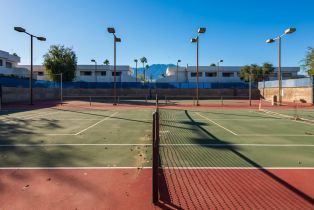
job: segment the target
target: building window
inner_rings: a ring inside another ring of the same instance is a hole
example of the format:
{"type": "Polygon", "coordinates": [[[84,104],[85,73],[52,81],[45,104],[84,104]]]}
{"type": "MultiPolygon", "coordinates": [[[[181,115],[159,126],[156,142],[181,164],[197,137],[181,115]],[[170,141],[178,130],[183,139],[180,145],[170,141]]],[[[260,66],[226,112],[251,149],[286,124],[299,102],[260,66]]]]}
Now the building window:
{"type": "Polygon", "coordinates": [[[104,72],[101,72],[101,76],[106,76],[106,71],[102,71],[104,72]]]}
{"type": "Polygon", "coordinates": [[[3,62],[0,58],[0,66],[3,66],[3,62]]]}
{"type": "Polygon", "coordinates": [[[205,75],[207,77],[217,77],[217,72],[206,72],[205,75]]]}
{"type": "MultiPolygon", "coordinates": [[[[116,74],[116,76],[121,76],[121,72],[117,71],[116,74]]],[[[114,72],[112,72],[112,76],[114,76],[114,72]]]]}
{"type": "Polygon", "coordinates": [[[44,76],[44,72],[38,72],[37,75],[40,76],[44,76]]]}
{"type": "Polygon", "coordinates": [[[12,63],[10,62],[6,62],[6,68],[12,68],[12,63]]]}
{"type": "Polygon", "coordinates": [[[283,72],[282,77],[288,78],[291,78],[292,77],[292,73],[284,73],[283,72]]]}
{"type": "Polygon", "coordinates": [[[90,71],[81,71],[80,74],[80,76],[91,76],[92,74],[92,72],[90,71]]]}
{"type": "Polygon", "coordinates": [[[234,75],[234,73],[232,72],[225,72],[221,74],[224,76],[222,77],[233,77],[234,75]]]}
{"type": "MultiPolygon", "coordinates": [[[[191,77],[196,77],[197,75],[197,73],[196,72],[192,72],[191,75],[191,77]]],[[[198,75],[200,77],[202,77],[202,72],[199,72],[198,75]]]]}

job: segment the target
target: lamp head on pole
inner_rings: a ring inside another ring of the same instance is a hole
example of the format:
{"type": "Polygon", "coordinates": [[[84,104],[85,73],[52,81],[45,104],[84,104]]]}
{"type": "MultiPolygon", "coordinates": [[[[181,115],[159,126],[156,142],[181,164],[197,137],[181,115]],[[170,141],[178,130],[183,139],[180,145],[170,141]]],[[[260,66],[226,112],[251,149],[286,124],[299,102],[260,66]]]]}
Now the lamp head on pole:
{"type": "Polygon", "coordinates": [[[96,60],[95,59],[91,59],[91,63],[92,62],[96,63],[96,60]]]}
{"type": "Polygon", "coordinates": [[[177,62],[178,63],[182,62],[181,61],[180,58],[177,62]]]}
{"type": "Polygon", "coordinates": [[[287,34],[291,34],[295,32],[296,32],[296,28],[290,28],[286,29],[284,33],[287,34]]]}
{"type": "Polygon", "coordinates": [[[108,27],[107,30],[108,32],[114,34],[115,32],[115,28],[113,27],[108,27]]]}
{"type": "Polygon", "coordinates": [[[115,42],[121,42],[121,38],[115,37],[115,42]]]}
{"type": "Polygon", "coordinates": [[[191,43],[196,43],[197,42],[197,38],[192,38],[191,41],[191,43]]]}
{"type": "Polygon", "coordinates": [[[46,38],[44,37],[37,37],[37,40],[42,41],[46,41],[46,38]]]}
{"type": "Polygon", "coordinates": [[[14,30],[18,32],[22,32],[25,33],[26,31],[24,28],[20,27],[14,27],[14,30]]]}
{"type": "Polygon", "coordinates": [[[198,32],[199,34],[204,33],[206,32],[206,28],[204,27],[202,27],[198,29],[198,32]]]}
{"type": "Polygon", "coordinates": [[[134,59],[134,62],[137,63],[139,61],[136,59],[134,59]]]}
{"type": "Polygon", "coordinates": [[[275,40],[273,39],[268,39],[267,38],[266,43],[270,43],[268,44],[275,42],[275,40]]]}
{"type": "Polygon", "coordinates": [[[223,63],[225,61],[221,59],[220,61],[219,59],[219,63],[223,63]]]}

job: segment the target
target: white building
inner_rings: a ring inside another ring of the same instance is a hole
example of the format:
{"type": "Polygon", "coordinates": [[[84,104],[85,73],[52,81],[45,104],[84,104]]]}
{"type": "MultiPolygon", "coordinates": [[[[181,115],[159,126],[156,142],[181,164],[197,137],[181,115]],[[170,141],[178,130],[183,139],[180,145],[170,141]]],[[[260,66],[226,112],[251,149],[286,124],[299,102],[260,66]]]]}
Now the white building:
{"type": "Polygon", "coordinates": [[[0,50],[0,75],[13,75],[23,77],[27,77],[28,73],[28,70],[24,68],[20,68],[18,65],[18,64],[20,61],[20,57],[15,54],[11,54],[7,52],[3,51],[0,50]]]}
{"type": "MultiPolygon", "coordinates": [[[[199,66],[199,82],[218,83],[216,82],[225,83],[230,83],[243,82],[240,78],[240,71],[242,67],[238,66],[220,66],[218,69],[218,66],[199,66]]],[[[171,67],[167,68],[165,77],[159,79],[155,82],[162,83],[170,83],[174,82],[187,83],[191,83],[196,82],[196,66],[190,66],[186,67],[179,67],[178,69],[175,67],[171,67]]],[[[299,67],[282,67],[281,70],[283,79],[289,79],[298,77],[298,73],[300,69],[299,67]]],[[[277,69],[275,69],[273,74],[270,75],[270,80],[277,80],[277,69]]]]}
{"type": "MultiPolygon", "coordinates": [[[[114,80],[114,67],[111,65],[78,65],[77,67],[76,76],[74,80],[74,81],[93,82],[113,82],[114,80]]],[[[132,74],[132,70],[129,66],[123,65],[118,65],[120,66],[116,66],[116,81],[119,82],[135,82],[136,80],[135,78],[131,76],[132,74]]],[[[34,65],[33,67],[33,71],[35,75],[37,75],[36,79],[41,80],[46,80],[50,79],[48,78],[43,65],[34,65]]],[[[23,65],[25,66],[20,66],[30,70],[30,66],[28,65],[23,65]]]]}

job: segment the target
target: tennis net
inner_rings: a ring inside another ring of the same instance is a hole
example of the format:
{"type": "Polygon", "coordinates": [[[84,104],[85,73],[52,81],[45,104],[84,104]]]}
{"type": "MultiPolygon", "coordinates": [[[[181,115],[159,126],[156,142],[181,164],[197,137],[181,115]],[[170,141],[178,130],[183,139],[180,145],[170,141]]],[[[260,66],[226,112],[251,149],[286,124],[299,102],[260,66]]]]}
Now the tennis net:
{"type": "Polygon", "coordinates": [[[99,95],[67,95],[62,97],[62,103],[71,104],[76,104],[81,105],[83,104],[91,106],[95,105],[108,104],[116,103],[117,104],[124,104],[141,105],[145,105],[154,104],[155,100],[148,98],[150,97],[146,95],[138,96],[119,96],[99,95]]]}

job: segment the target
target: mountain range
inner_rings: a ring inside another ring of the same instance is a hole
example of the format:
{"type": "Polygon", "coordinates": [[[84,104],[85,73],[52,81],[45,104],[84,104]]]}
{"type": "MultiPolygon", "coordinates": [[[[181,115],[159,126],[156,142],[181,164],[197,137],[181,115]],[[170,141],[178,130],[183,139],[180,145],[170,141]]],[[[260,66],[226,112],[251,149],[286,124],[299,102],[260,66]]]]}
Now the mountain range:
{"type": "MultiPolygon", "coordinates": [[[[146,71],[146,75],[150,78],[150,75],[154,81],[155,80],[161,77],[161,75],[166,73],[166,69],[169,67],[174,67],[177,65],[171,64],[151,64],[148,71],[146,71]]],[[[141,63],[139,63],[138,68],[138,75],[143,74],[143,67],[140,67],[141,63]]],[[[135,67],[131,67],[133,68],[133,74],[135,77],[135,67]]]]}

